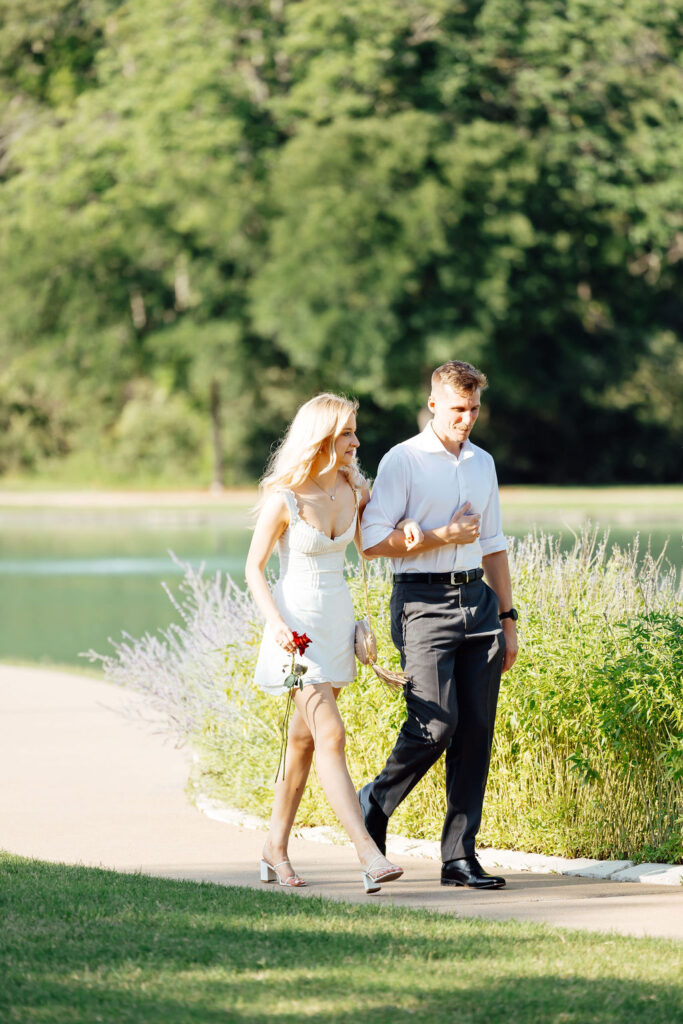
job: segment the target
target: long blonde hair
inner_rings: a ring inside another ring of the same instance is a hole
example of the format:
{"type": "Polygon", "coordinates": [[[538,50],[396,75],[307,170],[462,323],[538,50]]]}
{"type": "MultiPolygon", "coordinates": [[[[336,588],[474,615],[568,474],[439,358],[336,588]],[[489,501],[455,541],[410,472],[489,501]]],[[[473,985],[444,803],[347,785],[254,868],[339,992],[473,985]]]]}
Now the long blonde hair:
{"type": "MultiPolygon", "coordinates": [[[[322,393],[309,400],[300,407],[281,441],[271,455],[266,471],[260,482],[261,493],[256,508],[257,512],[273,491],[282,488],[295,488],[305,482],[310,475],[313,463],[320,453],[327,451],[329,460],[323,471],[333,468],[335,457],[334,444],[344,429],[350,416],[358,410],[358,402],[332,393],[322,393]]],[[[356,491],[362,487],[364,478],[354,459],[352,466],[339,468],[356,491]]]]}

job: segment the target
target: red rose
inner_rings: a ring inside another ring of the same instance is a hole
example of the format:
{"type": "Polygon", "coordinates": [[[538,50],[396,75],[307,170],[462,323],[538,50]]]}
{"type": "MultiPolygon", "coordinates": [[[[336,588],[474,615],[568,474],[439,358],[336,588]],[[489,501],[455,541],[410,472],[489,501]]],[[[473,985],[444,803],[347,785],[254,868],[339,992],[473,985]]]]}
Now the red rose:
{"type": "Polygon", "coordinates": [[[312,642],[310,638],[304,633],[300,635],[295,631],[293,631],[293,641],[300,655],[304,655],[306,649],[312,642]]]}

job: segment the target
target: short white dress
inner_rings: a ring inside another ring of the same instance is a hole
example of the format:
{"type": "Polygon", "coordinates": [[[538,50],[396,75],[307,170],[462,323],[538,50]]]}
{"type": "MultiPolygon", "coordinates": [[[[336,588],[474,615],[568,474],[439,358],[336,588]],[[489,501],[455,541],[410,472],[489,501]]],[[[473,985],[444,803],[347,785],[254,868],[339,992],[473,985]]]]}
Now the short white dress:
{"type": "MultiPolygon", "coordinates": [[[[282,489],[289,513],[289,524],[278,542],[280,576],[273,590],[273,598],[286,624],[297,633],[306,633],[311,642],[304,656],[296,654],[296,662],[307,666],[307,673],[301,678],[304,685],[328,682],[337,687],[347,685],[355,679],[355,661],[354,646],[355,616],[351,596],[344,577],[345,550],[354,537],[358,511],[343,533],[332,539],[301,517],[293,491],[282,489]]],[[[275,640],[270,628],[266,625],[261,643],[255,673],[255,681],[264,691],[277,695],[285,694],[284,679],[290,672],[291,658],[275,640]]]]}

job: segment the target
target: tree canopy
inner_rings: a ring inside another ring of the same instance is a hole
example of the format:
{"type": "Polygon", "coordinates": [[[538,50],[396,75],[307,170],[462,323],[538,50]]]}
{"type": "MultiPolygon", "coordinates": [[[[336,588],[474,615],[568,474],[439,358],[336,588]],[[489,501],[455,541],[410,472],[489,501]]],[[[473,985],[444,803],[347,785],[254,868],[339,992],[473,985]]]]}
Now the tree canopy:
{"type": "Polygon", "coordinates": [[[1,248],[0,472],[36,469],[62,459],[112,473],[246,480],[260,474],[270,445],[300,402],[321,389],[341,390],[360,398],[361,455],[371,472],[387,446],[414,432],[432,368],[449,357],[473,361],[487,373],[491,383],[476,438],[495,455],[502,480],[559,482],[664,481],[680,478],[683,360],[680,343],[683,236],[683,71],[680,62],[681,0],[610,0],[344,0],[268,0],[0,0],[1,248]]]}

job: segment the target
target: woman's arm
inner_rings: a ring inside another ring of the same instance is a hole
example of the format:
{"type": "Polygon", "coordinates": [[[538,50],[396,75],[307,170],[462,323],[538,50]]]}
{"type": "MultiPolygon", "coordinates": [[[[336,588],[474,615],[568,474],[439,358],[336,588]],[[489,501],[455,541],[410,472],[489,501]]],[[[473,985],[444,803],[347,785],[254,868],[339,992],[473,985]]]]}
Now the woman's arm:
{"type": "Polygon", "coordinates": [[[358,508],[358,513],[354,538],[355,545],[360,557],[365,557],[362,546],[361,524],[362,514],[370,499],[370,491],[368,482],[364,481],[359,499],[358,508]]]}
{"type": "Polygon", "coordinates": [[[283,619],[274,601],[265,577],[265,568],[277,541],[287,528],[289,521],[289,514],[284,500],[281,495],[273,494],[265,503],[260,513],[255,527],[246,561],[245,572],[246,582],[256,602],[277,642],[289,653],[293,653],[295,649],[292,632],[283,619]]]}
{"type": "MultiPolygon", "coordinates": [[[[365,557],[370,559],[382,556],[394,558],[401,558],[409,551],[415,554],[446,545],[469,544],[479,536],[480,515],[469,513],[470,503],[467,502],[457,510],[448,524],[431,530],[422,530],[422,537],[414,543],[410,542],[406,534],[400,525],[381,541],[365,550],[365,557]]],[[[401,520],[408,523],[412,520],[401,520]]]]}

